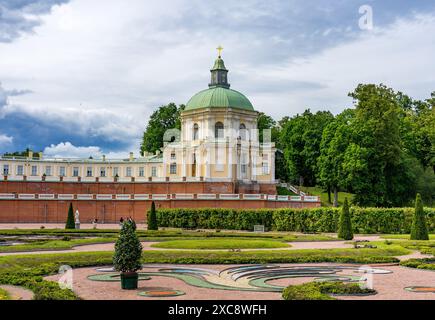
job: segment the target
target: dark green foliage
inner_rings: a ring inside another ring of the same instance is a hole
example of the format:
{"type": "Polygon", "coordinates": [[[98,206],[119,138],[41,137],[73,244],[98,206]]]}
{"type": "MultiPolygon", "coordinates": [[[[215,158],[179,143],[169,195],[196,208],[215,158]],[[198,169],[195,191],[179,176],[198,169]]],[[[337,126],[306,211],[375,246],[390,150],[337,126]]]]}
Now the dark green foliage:
{"type": "Polygon", "coordinates": [[[141,268],[141,263],[140,261],[142,253],[142,246],[137,236],[132,222],[128,221],[124,222],[121,230],[120,235],[115,245],[115,252],[113,257],[113,261],[114,267],[116,271],[125,272],[135,272],[141,268]]]}
{"type": "Polygon", "coordinates": [[[377,292],[375,290],[366,288],[361,288],[358,284],[352,283],[330,282],[311,282],[299,285],[290,286],[283,290],[282,296],[284,300],[336,300],[329,294],[344,295],[360,295],[374,294],[377,292]]]}
{"type": "Polygon", "coordinates": [[[415,207],[415,211],[411,228],[411,232],[410,239],[413,240],[429,240],[428,229],[427,230],[426,218],[423,210],[423,206],[420,194],[417,194],[416,199],[415,207]]]}
{"type": "Polygon", "coordinates": [[[75,229],[75,224],[73,208],[72,203],[70,203],[66,224],[65,229],[75,229]]]}
{"type": "Polygon", "coordinates": [[[435,272],[435,256],[434,258],[416,259],[412,259],[401,261],[400,264],[402,266],[413,268],[429,270],[434,270],[435,272]]]}
{"type": "Polygon", "coordinates": [[[342,208],[339,220],[338,231],[338,238],[340,238],[346,240],[352,240],[353,238],[353,234],[351,218],[347,198],[345,198],[344,204],[342,208]]]}
{"type": "Polygon", "coordinates": [[[283,150],[285,159],[290,173],[291,171],[290,181],[297,184],[306,186],[315,185],[316,181],[317,165],[317,159],[320,155],[320,143],[322,139],[323,130],[329,122],[333,121],[334,117],[329,111],[320,111],[314,114],[308,109],[302,114],[280,121],[282,128],[279,139],[279,147],[283,150]]]}
{"type": "Polygon", "coordinates": [[[147,221],[148,225],[148,230],[158,230],[157,214],[156,213],[155,205],[154,200],[151,205],[151,208],[149,212],[148,213],[148,217],[147,221]]]}
{"type": "Polygon", "coordinates": [[[144,152],[149,152],[153,153],[163,147],[163,140],[165,132],[170,129],[180,129],[181,126],[180,121],[180,112],[185,108],[183,104],[178,107],[173,103],[169,104],[161,107],[152,114],[146,128],[146,131],[144,132],[143,139],[141,146],[141,153],[143,156],[144,152]]]}
{"type": "MultiPolygon", "coordinates": [[[[304,209],[287,208],[283,209],[262,209],[258,210],[250,209],[243,210],[214,208],[206,209],[159,209],[157,213],[157,219],[159,227],[191,228],[241,230],[253,230],[254,225],[264,225],[267,230],[307,232],[337,232],[340,208],[323,207],[322,208],[304,209]]],[[[366,208],[352,207],[350,211],[352,219],[353,233],[409,233],[414,209],[410,208],[366,208]]],[[[429,232],[435,232],[435,209],[425,208],[424,212],[427,218],[429,232]]]]}

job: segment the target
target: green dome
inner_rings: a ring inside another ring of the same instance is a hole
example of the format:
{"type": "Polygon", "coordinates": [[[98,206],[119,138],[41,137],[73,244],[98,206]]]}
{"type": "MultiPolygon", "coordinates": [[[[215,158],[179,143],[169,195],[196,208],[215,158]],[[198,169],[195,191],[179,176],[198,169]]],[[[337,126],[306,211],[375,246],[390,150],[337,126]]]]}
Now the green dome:
{"type": "Polygon", "coordinates": [[[223,107],[232,108],[242,109],[250,111],[255,111],[250,101],[241,93],[237,91],[231,89],[217,86],[219,87],[213,87],[202,91],[193,96],[189,101],[186,106],[185,111],[203,108],[223,107]]]}

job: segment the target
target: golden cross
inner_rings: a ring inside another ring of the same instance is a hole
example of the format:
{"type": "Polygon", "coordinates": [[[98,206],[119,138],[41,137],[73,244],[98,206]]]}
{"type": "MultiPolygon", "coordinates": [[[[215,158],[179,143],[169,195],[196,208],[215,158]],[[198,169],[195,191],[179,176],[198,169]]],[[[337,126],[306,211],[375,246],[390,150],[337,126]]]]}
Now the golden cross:
{"type": "Polygon", "coordinates": [[[217,48],[216,48],[218,51],[218,56],[221,57],[221,53],[223,49],[223,48],[221,45],[217,48]]]}

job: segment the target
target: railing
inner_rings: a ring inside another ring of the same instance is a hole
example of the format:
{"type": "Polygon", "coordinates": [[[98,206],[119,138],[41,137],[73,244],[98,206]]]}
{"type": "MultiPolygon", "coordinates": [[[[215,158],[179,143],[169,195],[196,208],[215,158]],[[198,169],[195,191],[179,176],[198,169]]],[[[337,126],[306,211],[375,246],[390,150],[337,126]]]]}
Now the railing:
{"type": "Polygon", "coordinates": [[[320,202],[320,197],[316,196],[286,196],[278,195],[256,194],[114,194],[116,195],[108,194],[27,194],[5,193],[0,193],[0,200],[58,200],[62,201],[71,200],[79,200],[88,201],[92,200],[103,201],[131,201],[129,200],[140,201],[155,200],[159,201],[174,200],[253,200],[299,202],[320,202]]]}

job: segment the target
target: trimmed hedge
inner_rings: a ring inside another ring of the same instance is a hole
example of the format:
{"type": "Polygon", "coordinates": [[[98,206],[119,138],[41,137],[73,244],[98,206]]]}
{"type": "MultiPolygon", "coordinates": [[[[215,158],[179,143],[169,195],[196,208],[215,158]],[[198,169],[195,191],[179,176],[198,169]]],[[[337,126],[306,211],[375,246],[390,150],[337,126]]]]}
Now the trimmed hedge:
{"type": "MultiPolygon", "coordinates": [[[[163,227],[202,229],[252,230],[255,225],[264,225],[267,230],[307,232],[337,232],[340,208],[323,207],[322,208],[304,209],[287,208],[283,209],[242,209],[223,209],[219,208],[201,209],[158,209],[157,214],[158,226],[163,227]]],[[[354,233],[375,233],[404,234],[410,232],[414,208],[364,208],[354,207],[350,209],[352,217],[352,225],[354,233]]],[[[429,232],[435,232],[435,208],[424,208],[429,232]]]]}
{"type": "Polygon", "coordinates": [[[363,295],[376,294],[376,291],[372,289],[361,288],[358,284],[354,283],[328,282],[311,282],[305,284],[290,286],[283,290],[282,296],[284,300],[335,300],[335,298],[331,297],[332,294],[339,295],[363,295]]]}

